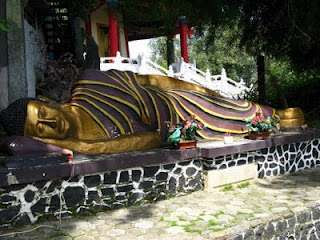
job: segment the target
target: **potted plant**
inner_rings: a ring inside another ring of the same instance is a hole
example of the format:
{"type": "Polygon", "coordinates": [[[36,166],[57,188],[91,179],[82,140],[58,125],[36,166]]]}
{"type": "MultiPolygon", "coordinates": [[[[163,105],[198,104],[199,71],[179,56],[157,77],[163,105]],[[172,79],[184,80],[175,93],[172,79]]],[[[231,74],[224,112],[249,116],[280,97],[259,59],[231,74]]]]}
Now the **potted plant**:
{"type": "Polygon", "coordinates": [[[276,116],[274,117],[268,116],[266,119],[263,114],[260,110],[253,118],[250,118],[246,119],[247,124],[245,125],[247,126],[249,130],[249,134],[246,138],[254,140],[262,140],[267,138],[272,130],[277,128],[278,122],[279,124],[279,120],[276,116]]]}
{"type": "Polygon", "coordinates": [[[196,131],[204,128],[203,124],[202,124],[197,121],[196,121],[194,116],[192,116],[192,117],[183,121],[184,122],[175,126],[169,126],[169,132],[168,136],[167,141],[171,146],[182,149],[188,148],[192,148],[196,147],[196,131]]]}

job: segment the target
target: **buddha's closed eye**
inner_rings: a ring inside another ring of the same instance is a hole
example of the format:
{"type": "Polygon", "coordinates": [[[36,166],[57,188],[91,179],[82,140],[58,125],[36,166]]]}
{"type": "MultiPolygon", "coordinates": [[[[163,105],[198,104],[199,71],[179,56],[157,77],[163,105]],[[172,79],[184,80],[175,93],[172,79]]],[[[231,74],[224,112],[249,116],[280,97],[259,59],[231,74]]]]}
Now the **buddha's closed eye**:
{"type": "Polygon", "coordinates": [[[38,125],[42,126],[46,125],[52,128],[56,128],[57,126],[57,120],[53,119],[52,120],[50,119],[39,119],[38,121],[38,125]]]}
{"type": "Polygon", "coordinates": [[[45,118],[47,114],[46,110],[42,107],[41,106],[38,112],[38,117],[41,118],[45,118]]]}

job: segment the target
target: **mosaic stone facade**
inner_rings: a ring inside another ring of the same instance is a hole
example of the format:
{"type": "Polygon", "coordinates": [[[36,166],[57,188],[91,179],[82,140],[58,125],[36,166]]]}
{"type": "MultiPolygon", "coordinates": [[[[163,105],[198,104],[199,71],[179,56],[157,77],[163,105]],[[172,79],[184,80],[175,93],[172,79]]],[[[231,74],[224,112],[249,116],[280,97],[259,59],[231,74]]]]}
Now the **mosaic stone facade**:
{"type": "Polygon", "coordinates": [[[304,169],[316,167],[320,165],[320,139],[315,139],[301,142],[275,146],[255,151],[235,154],[223,156],[212,159],[205,159],[203,164],[204,166],[204,170],[217,170],[256,162],[258,167],[258,177],[261,178],[268,176],[276,176],[299,171],[304,169]]]}
{"type": "Polygon", "coordinates": [[[87,211],[94,208],[103,209],[110,209],[139,203],[145,201],[153,201],[165,198],[169,195],[174,195],[180,192],[187,192],[203,189],[203,184],[201,176],[202,168],[202,163],[199,159],[190,161],[149,167],[137,168],[107,172],[85,176],[78,176],[68,179],[38,182],[32,184],[16,185],[0,190],[0,225],[35,223],[40,218],[47,215],[53,215],[57,217],[70,215],[87,211]]]}
{"type": "Polygon", "coordinates": [[[316,167],[320,165],[320,139],[316,139],[297,143],[287,144],[260,150],[256,152],[255,156],[255,160],[258,165],[258,176],[262,178],[266,176],[275,176],[299,171],[305,169],[312,168],[316,167]]]}
{"type": "Polygon", "coordinates": [[[251,229],[246,230],[234,235],[234,236],[227,237],[224,239],[237,240],[260,240],[264,239],[267,240],[271,239],[278,240],[315,240],[320,239],[320,206],[314,206],[304,211],[293,214],[285,218],[269,222],[268,223],[259,225],[251,229]]]}
{"type": "Polygon", "coordinates": [[[203,189],[203,171],[213,171],[253,163],[257,163],[258,177],[274,176],[294,172],[308,168],[320,166],[320,138],[307,141],[277,146],[259,150],[217,157],[213,159],[203,158],[171,164],[162,164],[155,166],[126,169],[122,170],[96,173],[92,175],[78,176],[66,179],[60,179],[49,181],[41,181],[33,183],[7,186],[0,189],[0,226],[19,224],[34,223],[44,216],[53,215],[57,217],[70,215],[94,210],[113,209],[147,201],[159,200],[175,194],[203,189]]]}

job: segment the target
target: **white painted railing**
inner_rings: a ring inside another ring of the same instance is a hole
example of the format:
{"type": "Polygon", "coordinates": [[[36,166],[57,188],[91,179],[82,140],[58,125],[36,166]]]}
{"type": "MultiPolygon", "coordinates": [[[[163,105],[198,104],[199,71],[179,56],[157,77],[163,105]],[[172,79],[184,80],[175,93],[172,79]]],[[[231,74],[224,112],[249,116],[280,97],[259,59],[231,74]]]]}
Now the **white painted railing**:
{"type": "Polygon", "coordinates": [[[116,57],[104,57],[100,58],[100,70],[102,71],[106,71],[111,69],[115,69],[123,71],[130,71],[141,74],[152,74],[163,75],[165,76],[169,74],[169,71],[166,69],[144,57],[143,55],[139,55],[137,59],[122,57],[119,52],[117,52],[116,57]]]}
{"type": "Polygon", "coordinates": [[[220,75],[212,75],[208,69],[204,72],[196,68],[195,64],[185,63],[182,58],[179,63],[172,64],[175,71],[174,76],[179,79],[189,82],[198,84],[209,89],[219,92],[222,95],[229,98],[242,98],[249,90],[253,86],[247,87],[242,78],[240,82],[237,82],[227,77],[226,71],[223,67],[220,75]]]}
{"type": "Polygon", "coordinates": [[[242,98],[253,86],[247,87],[242,78],[240,82],[237,82],[227,77],[225,69],[223,68],[220,75],[211,75],[210,71],[208,70],[204,72],[196,68],[195,64],[186,63],[182,59],[177,63],[171,65],[168,70],[153,62],[141,55],[136,59],[122,57],[118,51],[116,57],[108,57],[100,58],[100,70],[105,71],[112,69],[115,69],[123,71],[130,71],[144,75],[149,74],[168,76],[176,78],[184,81],[189,82],[200,85],[207,88],[218,92],[222,95],[229,98],[242,98]]]}

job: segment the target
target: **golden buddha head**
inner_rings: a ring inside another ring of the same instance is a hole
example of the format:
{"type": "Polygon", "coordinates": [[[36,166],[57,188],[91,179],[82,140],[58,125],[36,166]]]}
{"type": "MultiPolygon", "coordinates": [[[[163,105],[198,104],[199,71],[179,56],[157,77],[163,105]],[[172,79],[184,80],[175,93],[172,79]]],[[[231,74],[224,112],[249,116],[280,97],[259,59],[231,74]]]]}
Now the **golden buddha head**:
{"type": "Polygon", "coordinates": [[[47,102],[30,99],[20,99],[9,105],[9,107],[1,112],[0,117],[0,121],[8,134],[9,135],[23,135],[42,138],[60,139],[64,139],[70,135],[71,131],[70,132],[71,126],[72,118],[60,105],[56,104],[52,104],[47,102]]]}
{"type": "Polygon", "coordinates": [[[57,105],[51,104],[45,102],[37,101],[30,101],[27,106],[27,112],[24,131],[25,135],[38,137],[42,138],[61,139],[65,139],[70,133],[70,129],[71,123],[70,125],[71,118],[66,111],[64,111],[61,105],[57,105]]]}

